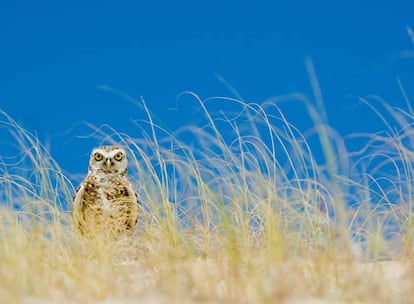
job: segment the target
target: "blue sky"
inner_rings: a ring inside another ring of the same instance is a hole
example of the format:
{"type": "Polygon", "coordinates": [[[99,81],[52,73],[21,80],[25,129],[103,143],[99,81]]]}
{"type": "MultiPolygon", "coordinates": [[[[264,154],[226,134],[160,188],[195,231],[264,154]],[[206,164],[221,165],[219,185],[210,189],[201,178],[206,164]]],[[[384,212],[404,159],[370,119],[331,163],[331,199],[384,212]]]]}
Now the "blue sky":
{"type": "MultiPolygon", "coordinates": [[[[79,122],[88,121],[98,125],[106,123],[122,131],[132,132],[130,119],[143,117],[141,110],[117,95],[100,88],[107,86],[135,97],[143,96],[161,123],[172,130],[190,116],[194,109],[181,104],[178,111],[169,110],[177,107],[177,95],[184,91],[193,91],[203,98],[218,96],[234,97],[231,91],[217,78],[218,74],[236,88],[246,101],[261,102],[272,97],[294,92],[312,94],[304,62],[307,56],[312,58],[320,82],[331,124],[342,134],[383,130],[381,123],[356,101],[355,97],[377,94],[393,105],[403,105],[403,99],[397,85],[397,77],[405,85],[408,95],[414,97],[414,47],[407,33],[407,26],[414,27],[414,1],[349,1],[341,3],[330,1],[77,1],[0,1],[0,107],[30,131],[37,133],[42,140],[51,142],[51,151],[65,171],[73,173],[85,171],[91,142],[76,138],[76,127],[79,122]]],[[[300,125],[304,114],[294,110],[289,117],[300,125]]],[[[2,141],[3,152],[8,142],[2,141]]]]}

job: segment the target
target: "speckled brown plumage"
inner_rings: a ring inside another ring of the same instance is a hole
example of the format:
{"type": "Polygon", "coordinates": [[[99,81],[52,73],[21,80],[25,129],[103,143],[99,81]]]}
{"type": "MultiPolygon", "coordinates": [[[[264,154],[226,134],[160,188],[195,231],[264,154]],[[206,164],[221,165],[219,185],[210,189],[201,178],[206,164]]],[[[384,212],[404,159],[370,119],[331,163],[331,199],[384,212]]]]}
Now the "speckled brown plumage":
{"type": "Polygon", "coordinates": [[[92,236],[101,235],[110,236],[116,238],[121,235],[131,236],[137,223],[138,215],[138,197],[127,177],[127,163],[125,151],[121,148],[117,146],[106,146],[97,148],[92,151],[88,175],[78,188],[74,197],[73,212],[73,221],[76,228],[84,235],[92,236]]]}

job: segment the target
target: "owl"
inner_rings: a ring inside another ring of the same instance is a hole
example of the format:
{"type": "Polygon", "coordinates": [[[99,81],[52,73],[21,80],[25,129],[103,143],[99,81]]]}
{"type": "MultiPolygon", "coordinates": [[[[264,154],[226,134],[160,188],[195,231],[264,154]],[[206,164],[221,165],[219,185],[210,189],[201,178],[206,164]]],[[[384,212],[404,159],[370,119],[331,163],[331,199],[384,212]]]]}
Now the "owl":
{"type": "Polygon", "coordinates": [[[119,146],[103,146],[96,148],[91,152],[88,173],[85,179],[77,189],[73,201],[72,219],[75,227],[84,235],[95,237],[100,235],[117,239],[119,237],[123,235],[128,236],[132,235],[137,224],[139,207],[138,204],[138,196],[128,178],[127,173],[127,160],[125,150],[119,146]]]}

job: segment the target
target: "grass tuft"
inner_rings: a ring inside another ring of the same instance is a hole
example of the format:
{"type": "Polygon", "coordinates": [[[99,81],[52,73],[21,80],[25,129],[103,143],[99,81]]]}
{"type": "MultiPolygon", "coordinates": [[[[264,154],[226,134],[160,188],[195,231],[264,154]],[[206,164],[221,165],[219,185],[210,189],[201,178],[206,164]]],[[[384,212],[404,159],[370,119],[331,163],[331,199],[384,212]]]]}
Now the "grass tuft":
{"type": "MultiPolygon", "coordinates": [[[[23,128],[3,111],[0,125],[13,139],[18,154],[1,159],[0,173],[0,298],[6,303],[58,301],[73,302],[191,302],[306,303],[331,303],[338,301],[399,303],[407,300],[414,285],[412,258],[412,236],[414,228],[412,199],[413,187],[412,151],[413,113],[394,108],[383,102],[378,106],[373,106],[375,99],[362,99],[383,121],[387,131],[377,134],[355,134],[344,140],[329,127],[326,116],[304,96],[292,95],[283,99],[296,99],[305,104],[315,128],[307,135],[290,123],[277,102],[268,102],[261,105],[228,98],[212,98],[202,101],[195,93],[187,92],[180,97],[193,98],[200,106],[201,123],[186,126],[173,133],[156,124],[145,102],[137,100],[148,119],[135,122],[136,134],[122,134],[108,126],[98,127],[90,126],[98,144],[117,143],[129,148],[130,176],[141,197],[141,210],[138,230],[132,239],[115,241],[82,239],[74,230],[70,218],[70,209],[74,186],[38,138],[23,128]],[[366,144],[358,151],[347,151],[346,140],[364,140],[366,144]],[[240,109],[234,112],[215,112],[211,110],[219,102],[240,109]],[[316,135],[324,156],[315,155],[309,137],[316,135]]],[[[312,84],[319,107],[323,104],[316,79],[312,84]]],[[[312,62],[307,62],[308,68],[312,72],[312,62]]]]}

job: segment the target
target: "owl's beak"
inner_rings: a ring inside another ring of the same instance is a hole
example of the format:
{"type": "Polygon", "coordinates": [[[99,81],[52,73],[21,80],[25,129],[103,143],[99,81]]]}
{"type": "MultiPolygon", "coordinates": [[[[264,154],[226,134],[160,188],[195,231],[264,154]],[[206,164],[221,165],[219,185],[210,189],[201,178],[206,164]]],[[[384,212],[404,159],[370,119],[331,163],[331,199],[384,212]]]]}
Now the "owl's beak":
{"type": "Polygon", "coordinates": [[[106,165],[107,169],[108,169],[112,166],[112,162],[111,159],[106,159],[106,163],[105,161],[106,165]]]}

